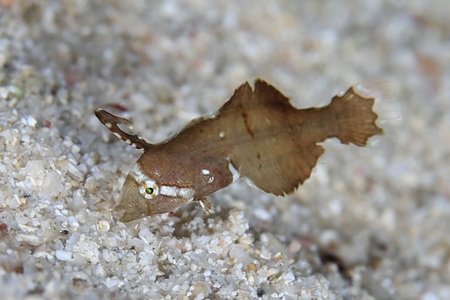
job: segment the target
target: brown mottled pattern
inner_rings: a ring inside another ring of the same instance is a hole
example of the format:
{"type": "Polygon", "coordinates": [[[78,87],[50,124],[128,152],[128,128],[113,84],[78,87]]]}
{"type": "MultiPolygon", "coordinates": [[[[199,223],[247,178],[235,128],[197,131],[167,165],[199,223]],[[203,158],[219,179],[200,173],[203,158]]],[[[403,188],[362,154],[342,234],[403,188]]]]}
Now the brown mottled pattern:
{"type": "MultiPolygon", "coordinates": [[[[196,119],[182,129],[180,133],[162,143],[153,145],[146,143],[141,139],[121,131],[117,124],[132,124],[127,120],[116,117],[102,110],[96,112],[99,119],[111,130],[138,147],[146,150],[138,161],[144,174],[160,185],[195,188],[194,200],[198,201],[231,183],[233,175],[230,171],[230,163],[238,170],[241,177],[246,177],[263,191],[277,195],[290,194],[309,177],[324,149],[318,144],[328,138],[337,137],[344,144],[352,143],[359,146],[364,146],[372,135],[379,135],[384,132],[375,123],[377,116],[372,109],[374,99],[367,99],[360,96],[351,88],[342,96],[335,96],[329,105],[320,108],[298,109],[291,105],[288,98],[271,85],[261,80],[256,80],[254,89],[247,83],[240,86],[214,117],[196,119]],[[207,170],[207,177],[202,171],[207,170]]],[[[125,211],[122,221],[130,221],[147,215],[168,212],[191,200],[178,197],[166,197],[159,195],[149,201],[139,194],[136,185],[127,179],[123,187],[121,201],[116,209],[125,211]]]]}
{"type": "Polygon", "coordinates": [[[249,124],[248,117],[247,113],[244,112],[241,114],[243,119],[246,130],[249,135],[253,138],[255,137],[255,134],[253,130],[249,124]]]}

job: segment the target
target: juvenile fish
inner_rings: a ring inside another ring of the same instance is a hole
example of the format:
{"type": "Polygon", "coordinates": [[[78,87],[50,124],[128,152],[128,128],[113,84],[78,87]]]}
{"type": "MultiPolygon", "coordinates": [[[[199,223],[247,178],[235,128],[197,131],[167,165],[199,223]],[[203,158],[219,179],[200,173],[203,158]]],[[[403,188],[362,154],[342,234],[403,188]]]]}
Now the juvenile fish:
{"type": "Polygon", "coordinates": [[[263,191],[277,195],[290,194],[309,177],[319,157],[323,154],[324,150],[318,143],[330,138],[336,137],[344,144],[352,143],[358,146],[366,146],[369,138],[383,134],[383,129],[376,124],[378,116],[373,110],[375,99],[361,96],[351,87],[344,94],[335,96],[327,106],[318,108],[298,109],[292,106],[287,98],[273,86],[262,80],[256,80],[254,89],[247,83],[242,84],[214,116],[195,118],[177,134],[162,143],[150,144],[138,136],[129,134],[119,128],[117,124],[132,125],[129,120],[113,115],[102,109],[98,109],[95,114],[98,118],[109,130],[128,144],[145,151],[131,169],[123,185],[119,204],[115,207],[116,211],[122,213],[120,221],[127,222],[152,215],[170,212],[190,201],[198,201],[206,211],[211,212],[212,208],[206,197],[214,192],[227,186],[239,178],[245,178],[263,191]]]}

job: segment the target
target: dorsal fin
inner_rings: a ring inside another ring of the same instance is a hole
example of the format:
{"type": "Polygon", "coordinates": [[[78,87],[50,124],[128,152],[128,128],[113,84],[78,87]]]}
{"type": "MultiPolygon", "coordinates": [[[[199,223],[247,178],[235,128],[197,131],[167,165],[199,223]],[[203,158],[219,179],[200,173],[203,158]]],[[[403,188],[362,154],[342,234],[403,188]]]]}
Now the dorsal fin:
{"type": "Polygon", "coordinates": [[[237,108],[247,107],[252,106],[263,106],[292,107],[287,97],[274,87],[263,80],[257,79],[255,82],[255,87],[253,91],[248,81],[246,82],[236,89],[234,93],[230,99],[221,107],[220,112],[230,109],[237,108]]]}
{"type": "Polygon", "coordinates": [[[136,135],[131,135],[119,128],[119,124],[125,125],[131,129],[132,127],[132,122],[127,119],[116,116],[101,108],[98,108],[95,112],[95,114],[100,121],[115,135],[129,145],[137,149],[147,150],[154,146],[146,141],[141,137],[136,135]]]}

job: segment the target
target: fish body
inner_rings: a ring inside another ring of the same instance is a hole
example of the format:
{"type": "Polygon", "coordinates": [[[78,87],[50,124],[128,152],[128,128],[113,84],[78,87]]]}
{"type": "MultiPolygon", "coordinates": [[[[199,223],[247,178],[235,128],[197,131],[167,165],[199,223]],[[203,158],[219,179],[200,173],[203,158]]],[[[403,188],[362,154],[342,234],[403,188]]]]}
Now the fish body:
{"type": "Polygon", "coordinates": [[[248,82],[240,86],[216,114],[195,119],[188,124],[177,134],[165,141],[157,144],[147,143],[140,137],[126,133],[116,125],[120,124],[131,125],[130,121],[113,115],[102,109],[97,109],[96,114],[100,121],[116,135],[129,144],[144,151],[128,175],[123,185],[120,201],[115,210],[122,213],[120,220],[126,222],[156,214],[169,212],[190,201],[198,201],[208,212],[213,210],[206,197],[214,192],[227,186],[239,178],[245,178],[263,191],[277,195],[283,195],[291,193],[310,176],[311,172],[324,149],[318,144],[328,138],[337,137],[344,144],[352,143],[359,146],[365,146],[370,137],[383,134],[383,130],[375,123],[378,117],[373,110],[374,99],[361,96],[351,88],[344,95],[334,97],[329,105],[318,108],[298,109],[292,106],[287,98],[274,87],[262,80],[256,80],[254,90],[248,82]]]}

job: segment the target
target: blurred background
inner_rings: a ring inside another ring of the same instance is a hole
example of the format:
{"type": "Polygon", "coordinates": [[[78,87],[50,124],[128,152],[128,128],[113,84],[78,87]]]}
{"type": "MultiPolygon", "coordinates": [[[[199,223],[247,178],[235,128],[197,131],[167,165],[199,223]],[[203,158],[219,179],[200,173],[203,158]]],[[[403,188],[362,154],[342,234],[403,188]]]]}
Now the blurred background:
{"type": "Polygon", "coordinates": [[[450,1],[417,1],[212,1],[190,0],[145,1],[34,1],[0,0],[0,184],[0,288],[8,298],[42,297],[56,298],[80,295],[95,298],[174,298],[355,299],[450,299],[450,187],[450,146],[450,1]],[[240,182],[213,195],[211,199],[219,213],[209,218],[194,206],[170,216],[156,216],[128,226],[115,221],[110,214],[127,172],[140,153],[117,140],[98,121],[92,112],[100,106],[132,119],[135,131],[154,143],[167,138],[192,118],[219,108],[240,84],[260,77],[276,86],[297,108],[326,105],[334,95],[358,83],[374,82],[383,96],[379,105],[383,117],[396,120],[401,107],[402,123],[393,122],[391,138],[378,147],[363,149],[326,141],[326,151],[309,180],[294,194],[284,198],[267,195],[240,182]],[[223,260],[225,265],[217,268],[217,260],[223,260]],[[215,253],[210,262],[206,254],[215,253]]]}

